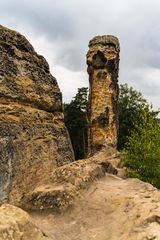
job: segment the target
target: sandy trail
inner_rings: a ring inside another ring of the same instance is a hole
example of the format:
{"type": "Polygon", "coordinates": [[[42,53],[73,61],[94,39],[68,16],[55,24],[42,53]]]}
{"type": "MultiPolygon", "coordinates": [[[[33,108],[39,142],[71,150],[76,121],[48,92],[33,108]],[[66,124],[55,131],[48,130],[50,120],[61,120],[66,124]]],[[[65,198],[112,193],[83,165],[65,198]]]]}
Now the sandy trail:
{"type": "Polygon", "coordinates": [[[154,240],[152,239],[160,240],[160,192],[149,184],[142,182],[137,179],[122,179],[116,176],[109,174],[105,174],[107,175],[103,178],[94,182],[90,188],[81,192],[81,198],[76,201],[73,207],[69,209],[64,213],[59,214],[47,213],[37,214],[39,213],[30,213],[33,220],[52,240],[111,240],[154,240]]]}

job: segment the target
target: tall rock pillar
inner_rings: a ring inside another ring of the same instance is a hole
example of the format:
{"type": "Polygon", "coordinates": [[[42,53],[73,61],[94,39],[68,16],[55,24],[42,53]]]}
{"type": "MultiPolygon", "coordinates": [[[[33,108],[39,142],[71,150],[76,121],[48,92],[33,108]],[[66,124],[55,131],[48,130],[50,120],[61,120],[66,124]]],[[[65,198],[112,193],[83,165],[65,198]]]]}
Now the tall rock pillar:
{"type": "Polygon", "coordinates": [[[89,93],[89,103],[88,116],[90,125],[88,135],[88,155],[92,155],[106,145],[110,145],[116,148],[117,142],[118,116],[117,111],[117,104],[119,88],[118,87],[118,81],[119,59],[119,54],[120,48],[118,39],[116,37],[109,35],[102,36],[98,36],[92,39],[89,43],[89,50],[87,54],[87,59],[89,79],[90,88],[89,93]]]}

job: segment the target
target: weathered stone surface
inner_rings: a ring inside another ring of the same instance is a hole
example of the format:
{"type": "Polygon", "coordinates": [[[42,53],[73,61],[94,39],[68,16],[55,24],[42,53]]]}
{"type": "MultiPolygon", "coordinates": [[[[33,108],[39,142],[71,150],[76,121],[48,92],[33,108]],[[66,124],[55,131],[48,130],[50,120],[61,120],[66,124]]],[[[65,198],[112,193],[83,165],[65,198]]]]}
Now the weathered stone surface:
{"type": "Polygon", "coordinates": [[[76,197],[77,197],[78,193],[75,187],[71,184],[67,184],[63,183],[62,185],[58,184],[57,185],[53,184],[40,186],[33,191],[28,193],[21,198],[21,207],[26,210],[28,211],[33,210],[38,212],[39,211],[45,211],[47,210],[58,213],[63,212],[73,205],[76,197]]]}
{"type": "Polygon", "coordinates": [[[5,204],[0,207],[0,239],[3,240],[49,240],[45,234],[37,227],[33,223],[31,219],[28,214],[19,208],[13,206],[11,205],[5,204]]]}
{"type": "Polygon", "coordinates": [[[0,26],[0,199],[4,198],[12,203],[17,204],[21,196],[27,192],[34,189],[39,184],[43,184],[49,181],[51,174],[56,167],[74,161],[74,156],[69,137],[64,122],[62,108],[61,94],[55,78],[50,74],[49,67],[45,59],[36,53],[25,37],[16,32],[0,26]]]}
{"type": "Polygon", "coordinates": [[[117,126],[116,103],[118,92],[117,80],[118,74],[119,48],[118,40],[112,36],[97,37],[91,40],[87,56],[88,70],[90,77],[90,120],[91,126],[89,138],[89,145],[91,157],[85,160],[81,160],[71,163],[74,158],[67,131],[64,125],[63,116],[61,108],[61,95],[55,79],[51,75],[47,64],[43,57],[39,56],[25,38],[18,33],[0,26],[0,138],[0,197],[20,206],[30,211],[31,220],[27,213],[20,209],[7,204],[0,206],[0,240],[27,240],[31,239],[40,240],[48,239],[57,240],[111,240],[147,240],[160,239],[160,192],[149,184],[136,179],[123,179],[114,175],[123,176],[123,169],[121,173],[121,163],[118,152],[108,145],[116,146],[117,126]]]}
{"type": "Polygon", "coordinates": [[[1,56],[0,75],[1,84],[0,85],[0,96],[2,100],[6,100],[10,101],[23,103],[42,110],[46,110],[48,112],[52,112],[56,111],[61,112],[62,103],[61,100],[61,95],[55,78],[50,74],[49,67],[45,59],[41,56],[36,53],[30,43],[26,39],[25,37],[16,32],[0,26],[0,52],[1,56]]]}
{"type": "Polygon", "coordinates": [[[117,153],[114,149],[108,148],[92,157],[88,159],[84,160],[80,160],[57,168],[53,171],[51,180],[50,184],[46,185],[42,185],[22,196],[21,201],[21,207],[28,210],[51,210],[54,212],[63,212],[70,207],[74,205],[75,199],[79,198],[81,194],[79,193],[83,189],[87,189],[95,181],[100,178],[104,177],[106,172],[114,174],[118,174],[118,170],[111,163],[113,159],[117,159],[117,153]]]}
{"type": "Polygon", "coordinates": [[[92,39],[89,43],[89,50],[87,54],[87,59],[89,79],[90,84],[89,101],[89,121],[90,125],[88,142],[89,150],[89,155],[93,155],[96,151],[102,149],[102,146],[109,145],[116,147],[117,141],[118,120],[117,111],[118,89],[118,80],[119,58],[119,53],[120,49],[118,40],[115,36],[107,35],[105,36],[98,36],[92,39]]]}
{"type": "Polygon", "coordinates": [[[37,223],[39,227],[43,228],[47,234],[51,236],[52,239],[57,240],[125,240],[160,240],[160,192],[152,186],[137,179],[122,179],[114,175],[106,174],[106,176],[96,181],[86,190],[81,191],[81,198],[74,202],[74,208],[71,209],[62,214],[56,215],[58,214],[32,214],[33,220],[37,223]]]}

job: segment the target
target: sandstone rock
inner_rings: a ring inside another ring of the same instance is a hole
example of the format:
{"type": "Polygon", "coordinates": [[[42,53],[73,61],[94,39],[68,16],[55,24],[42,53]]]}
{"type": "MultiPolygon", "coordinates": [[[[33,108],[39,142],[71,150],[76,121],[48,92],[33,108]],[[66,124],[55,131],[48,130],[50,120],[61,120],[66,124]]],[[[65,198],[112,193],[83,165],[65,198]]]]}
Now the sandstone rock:
{"type": "Polygon", "coordinates": [[[74,157],[67,131],[64,125],[62,109],[61,95],[55,78],[51,76],[48,65],[43,57],[38,55],[28,41],[18,33],[0,26],[0,146],[0,198],[21,206],[29,211],[32,221],[27,213],[20,209],[7,204],[0,206],[0,239],[5,240],[42,240],[46,239],[59,240],[148,240],[160,240],[160,192],[149,184],[136,179],[123,179],[114,175],[122,175],[120,153],[108,145],[116,146],[117,126],[116,102],[118,94],[117,77],[118,77],[119,45],[118,40],[112,36],[97,37],[90,41],[87,57],[88,69],[90,76],[90,119],[91,127],[89,137],[90,158],[73,162],[74,157]]]}
{"type": "Polygon", "coordinates": [[[21,206],[22,208],[27,210],[28,211],[32,210],[37,211],[45,211],[47,210],[58,213],[63,212],[73,205],[76,197],[78,193],[75,187],[71,184],[65,184],[65,183],[61,185],[56,185],[54,184],[41,186],[28,193],[21,198],[21,206]]]}
{"type": "Polygon", "coordinates": [[[5,204],[0,207],[0,239],[3,240],[46,240],[44,239],[49,240],[45,234],[34,224],[28,214],[19,208],[13,206],[11,205],[5,204]]]}
{"type": "Polygon", "coordinates": [[[50,73],[49,67],[45,59],[36,53],[31,45],[25,37],[16,32],[0,26],[0,154],[1,158],[0,165],[0,198],[11,202],[17,204],[21,196],[29,191],[34,189],[38,184],[43,184],[50,181],[51,174],[56,167],[73,161],[74,157],[68,133],[64,124],[61,95],[56,79],[50,73]]]}
{"type": "Polygon", "coordinates": [[[106,174],[106,176],[96,181],[88,188],[81,191],[81,198],[75,200],[74,207],[62,214],[44,214],[32,213],[31,216],[38,226],[44,229],[51,238],[57,240],[132,240],[160,240],[160,191],[149,184],[136,179],[122,179],[114,175],[106,174]]]}
{"type": "Polygon", "coordinates": [[[27,210],[51,210],[54,212],[63,212],[70,207],[74,205],[76,199],[81,197],[81,193],[80,193],[82,189],[88,189],[90,185],[94,183],[98,179],[104,177],[106,172],[114,174],[118,173],[117,169],[110,163],[116,158],[118,153],[112,148],[109,147],[89,159],[84,160],[80,160],[57,168],[53,171],[50,184],[46,185],[42,185],[38,187],[24,195],[21,199],[21,207],[27,210]]]}
{"type": "Polygon", "coordinates": [[[89,79],[90,86],[89,95],[89,121],[90,125],[88,141],[89,148],[88,151],[89,155],[93,155],[94,153],[102,148],[102,146],[109,145],[116,147],[117,141],[118,117],[117,107],[118,93],[118,87],[117,80],[118,82],[119,59],[119,53],[120,49],[118,39],[113,36],[108,35],[104,36],[98,36],[92,39],[89,43],[89,50],[87,54],[87,59],[89,79]]]}

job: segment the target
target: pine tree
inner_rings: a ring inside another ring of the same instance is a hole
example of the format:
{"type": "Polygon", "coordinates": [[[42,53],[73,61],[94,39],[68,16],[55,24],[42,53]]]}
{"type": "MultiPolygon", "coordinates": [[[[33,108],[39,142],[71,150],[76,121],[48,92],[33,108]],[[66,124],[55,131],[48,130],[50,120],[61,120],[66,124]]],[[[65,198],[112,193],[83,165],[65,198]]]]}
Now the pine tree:
{"type": "Polygon", "coordinates": [[[78,92],[71,102],[68,104],[64,104],[64,109],[65,123],[70,135],[71,140],[75,154],[75,159],[82,159],[86,157],[87,149],[87,123],[88,125],[87,118],[87,102],[88,104],[87,96],[88,88],[83,87],[78,89],[78,92]]]}

